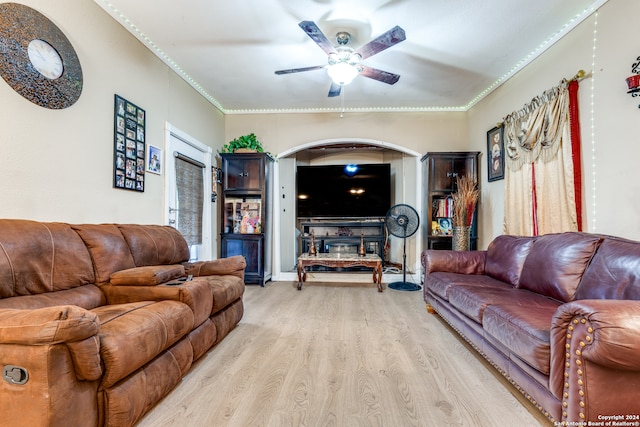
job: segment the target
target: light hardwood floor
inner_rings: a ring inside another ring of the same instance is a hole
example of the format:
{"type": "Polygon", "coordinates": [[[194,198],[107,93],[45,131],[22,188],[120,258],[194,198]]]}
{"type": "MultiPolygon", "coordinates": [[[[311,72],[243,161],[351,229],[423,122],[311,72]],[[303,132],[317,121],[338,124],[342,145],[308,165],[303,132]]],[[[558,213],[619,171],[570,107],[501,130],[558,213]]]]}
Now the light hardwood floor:
{"type": "Polygon", "coordinates": [[[449,329],[438,317],[427,313],[421,291],[405,292],[386,288],[381,294],[373,284],[359,283],[307,282],[302,291],[297,291],[293,282],[272,282],[263,287],[248,286],[245,295],[245,314],[239,325],[217,346],[199,360],[179,385],[140,422],[138,426],[182,426],[243,427],[274,426],[530,426],[551,425],[540,413],[449,329]]]}

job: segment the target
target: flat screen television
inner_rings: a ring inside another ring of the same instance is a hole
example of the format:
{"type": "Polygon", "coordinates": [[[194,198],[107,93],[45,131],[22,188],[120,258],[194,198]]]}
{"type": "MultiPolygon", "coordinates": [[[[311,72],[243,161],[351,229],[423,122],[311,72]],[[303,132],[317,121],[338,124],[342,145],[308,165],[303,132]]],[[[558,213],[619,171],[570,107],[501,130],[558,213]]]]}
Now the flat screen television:
{"type": "Polygon", "coordinates": [[[297,217],[330,217],[341,218],[364,217],[384,217],[391,206],[391,176],[389,164],[353,164],[343,165],[297,166],[297,217]]]}

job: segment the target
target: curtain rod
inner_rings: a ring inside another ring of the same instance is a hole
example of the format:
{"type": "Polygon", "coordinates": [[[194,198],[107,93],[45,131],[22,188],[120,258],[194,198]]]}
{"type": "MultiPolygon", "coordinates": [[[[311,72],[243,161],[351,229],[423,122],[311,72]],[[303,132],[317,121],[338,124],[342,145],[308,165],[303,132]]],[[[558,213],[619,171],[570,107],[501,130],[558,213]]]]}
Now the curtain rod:
{"type": "MultiPolygon", "coordinates": [[[[588,75],[584,70],[580,69],[571,79],[566,79],[568,83],[569,82],[576,81],[580,81],[586,78],[591,76],[591,71],[588,75]]],[[[500,128],[500,127],[504,126],[504,121],[503,121],[496,124],[496,127],[500,128]]]]}

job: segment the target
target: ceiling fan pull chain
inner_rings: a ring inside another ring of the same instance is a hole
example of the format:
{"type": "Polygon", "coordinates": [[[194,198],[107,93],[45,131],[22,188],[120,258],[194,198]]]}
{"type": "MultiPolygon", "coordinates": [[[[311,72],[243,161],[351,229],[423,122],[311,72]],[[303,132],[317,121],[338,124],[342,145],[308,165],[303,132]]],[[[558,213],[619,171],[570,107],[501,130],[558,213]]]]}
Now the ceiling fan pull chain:
{"type": "Polygon", "coordinates": [[[344,105],[345,89],[343,85],[341,92],[341,111],[340,118],[343,118],[345,110],[344,105]]]}

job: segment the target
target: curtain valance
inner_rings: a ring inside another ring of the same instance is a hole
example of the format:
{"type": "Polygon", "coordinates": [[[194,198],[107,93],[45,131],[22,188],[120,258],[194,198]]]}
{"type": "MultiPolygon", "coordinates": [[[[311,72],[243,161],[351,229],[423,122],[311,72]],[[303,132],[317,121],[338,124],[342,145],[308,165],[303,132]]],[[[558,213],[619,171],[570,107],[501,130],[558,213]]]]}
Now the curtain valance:
{"type": "Polygon", "coordinates": [[[505,133],[504,131],[505,144],[506,164],[508,168],[514,171],[520,170],[523,165],[534,163],[539,160],[546,163],[554,159],[560,147],[560,143],[564,133],[569,125],[568,105],[569,101],[568,88],[568,81],[563,79],[558,86],[546,91],[541,95],[536,97],[528,104],[504,118],[505,133]]]}

